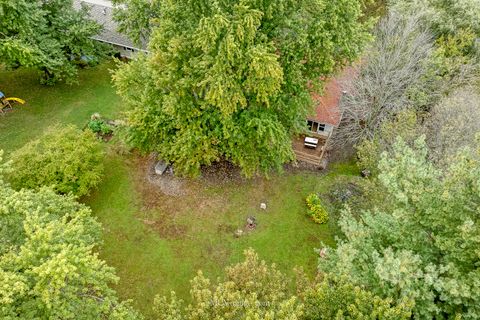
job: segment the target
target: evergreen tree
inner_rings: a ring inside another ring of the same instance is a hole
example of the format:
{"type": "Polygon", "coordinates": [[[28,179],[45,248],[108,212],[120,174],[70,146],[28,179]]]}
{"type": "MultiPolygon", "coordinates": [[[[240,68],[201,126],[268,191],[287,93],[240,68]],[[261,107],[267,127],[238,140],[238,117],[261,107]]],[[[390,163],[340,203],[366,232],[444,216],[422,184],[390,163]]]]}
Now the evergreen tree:
{"type": "Polygon", "coordinates": [[[379,165],[378,189],[381,209],[363,212],[358,220],[347,210],[339,223],[346,238],[324,258],[320,258],[319,269],[327,271],[333,270],[358,285],[363,285],[374,294],[399,300],[406,297],[415,301],[414,316],[419,319],[451,319],[460,317],[464,319],[478,319],[480,315],[480,236],[480,154],[478,150],[467,149],[458,155],[447,169],[439,170],[427,158],[427,149],[424,140],[418,140],[413,149],[400,139],[390,153],[384,153],[379,165]]]}

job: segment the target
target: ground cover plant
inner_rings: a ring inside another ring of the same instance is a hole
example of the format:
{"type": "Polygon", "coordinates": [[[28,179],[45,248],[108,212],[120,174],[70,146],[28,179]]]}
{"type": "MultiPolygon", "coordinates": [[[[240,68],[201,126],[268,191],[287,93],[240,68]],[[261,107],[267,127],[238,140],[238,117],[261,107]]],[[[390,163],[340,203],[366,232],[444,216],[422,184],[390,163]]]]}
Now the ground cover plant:
{"type": "MultiPolygon", "coordinates": [[[[107,143],[101,143],[106,153],[104,160],[105,174],[97,188],[90,196],[82,198],[82,202],[88,205],[103,227],[102,239],[103,243],[99,248],[100,257],[115,268],[120,280],[114,287],[122,299],[134,299],[133,305],[148,317],[152,314],[152,306],[155,295],[168,295],[171,290],[175,290],[180,298],[189,299],[189,280],[194,277],[198,269],[202,269],[205,275],[213,279],[222,275],[225,266],[239,262],[243,259],[243,250],[253,247],[269,264],[275,262],[281,271],[292,276],[294,266],[302,266],[312,274],[315,270],[317,254],[314,250],[321,242],[334,246],[335,218],[332,214],[327,224],[316,225],[305,214],[305,198],[311,192],[317,193],[326,201],[324,205],[331,209],[328,195],[336,180],[349,179],[359,174],[353,163],[336,167],[327,175],[293,171],[281,176],[274,175],[268,180],[262,179],[230,181],[219,183],[203,183],[187,180],[187,194],[182,197],[173,197],[164,195],[146,181],[146,160],[133,153],[118,153],[115,138],[107,143]],[[257,229],[239,238],[234,237],[235,230],[245,226],[246,218],[252,215],[257,218],[257,229]],[[265,202],[268,208],[264,211],[260,209],[260,202],[265,202]]],[[[79,85],[68,86],[60,84],[54,87],[39,86],[35,70],[0,71],[0,88],[5,92],[24,98],[28,102],[24,107],[15,109],[0,118],[0,147],[5,149],[5,157],[31,140],[37,139],[41,134],[56,124],[74,124],[82,128],[93,113],[99,112],[106,118],[117,119],[124,105],[120,103],[111,86],[108,70],[113,64],[105,64],[97,67],[79,71],[79,85]]]]}

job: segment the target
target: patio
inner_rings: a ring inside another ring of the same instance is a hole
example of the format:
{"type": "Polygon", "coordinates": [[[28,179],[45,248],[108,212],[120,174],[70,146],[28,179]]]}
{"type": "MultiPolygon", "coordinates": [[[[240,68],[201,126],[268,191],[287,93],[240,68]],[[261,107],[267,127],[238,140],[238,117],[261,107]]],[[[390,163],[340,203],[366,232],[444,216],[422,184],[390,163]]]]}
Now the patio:
{"type": "Polygon", "coordinates": [[[324,155],[325,146],[327,141],[328,137],[324,137],[315,135],[315,138],[318,139],[318,144],[316,148],[310,148],[305,146],[305,139],[306,135],[301,135],[298,137],[293,139],[292,142],[293,149],[296,155],[297,161],[305,162],[320,167],[321,165],[321,161],[324,155]]]}

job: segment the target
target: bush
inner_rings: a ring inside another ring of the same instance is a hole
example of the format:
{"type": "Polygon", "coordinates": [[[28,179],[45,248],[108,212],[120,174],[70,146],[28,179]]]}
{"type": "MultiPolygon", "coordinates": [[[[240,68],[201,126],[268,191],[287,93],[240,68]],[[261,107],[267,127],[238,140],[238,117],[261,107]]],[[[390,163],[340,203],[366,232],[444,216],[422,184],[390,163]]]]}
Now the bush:
{"type": "Polygon", "coordinates": [[[307,215],[312,218],[312,219],[315,223],[322,224],[326,223],[328,221],[329,217],[327,212],[323,206],[320,199],[317,194],[310,194],[306,199],[307,206],[308,208],[307,215]]]}
{"type": "Polygon", "coordinates": [[[361,141],[356,147],[358,161],[357,164],[360,170],[369,170],[372,176],[377,176],[379,172],[378,165],[383,152],[390,152],[392,149],[397,137],[401,137],[410,145],[422,132],[416,112],[412,110],[404,110],[396,115],[393,119],[383,122],[379,128],[375,130],[372,138],[361,141]]]}
{"type": "Polygon", "coordinates": [[[104,120],[100,119],[93,119],[88,122],[87,127],[92,131],[97,134],[104,135],[110,134],[113,131],[110,125],[107,124],[104,120]]]}
{"type": "Polygon", "coordinates": [[[73,126],[57,127],[49,131],[38,139],[30,142],[12,154],[12,172],[9,177],[12,186],[18,189],[23,188],[36,189],[42,186],[51,186],[57,193],[64,194],[71,193],[78,196],[85,195],[100,182],[103,171],[102,159],[103,155],[100,143],[90,131],[82,131],[73,126]]]}

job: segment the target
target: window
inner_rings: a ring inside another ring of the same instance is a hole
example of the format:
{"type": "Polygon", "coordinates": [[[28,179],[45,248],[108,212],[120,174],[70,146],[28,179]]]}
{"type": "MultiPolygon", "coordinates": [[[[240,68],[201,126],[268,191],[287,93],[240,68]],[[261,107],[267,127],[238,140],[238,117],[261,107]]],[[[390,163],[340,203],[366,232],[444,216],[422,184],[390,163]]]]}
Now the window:
{"type": "Polygon", "coordinates": [[[326,124],[319,123],[315,121],[307,120],[307,127],[309,131],[316,133],[321,133],[325,132],[326,128],[326,124]]]}
{"type": "Polygon", "coordinates": [[[313,121],[307,120],[307,127],[309,131],[312,131],[313,129],[313,121]]]}

